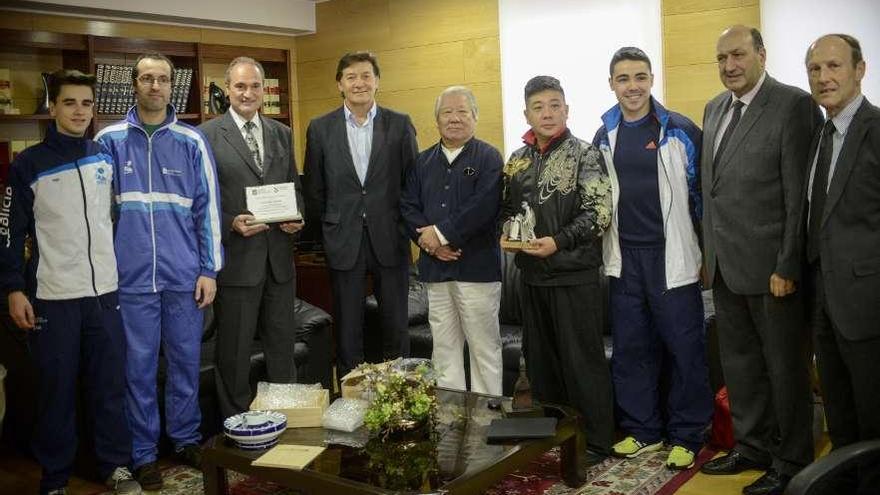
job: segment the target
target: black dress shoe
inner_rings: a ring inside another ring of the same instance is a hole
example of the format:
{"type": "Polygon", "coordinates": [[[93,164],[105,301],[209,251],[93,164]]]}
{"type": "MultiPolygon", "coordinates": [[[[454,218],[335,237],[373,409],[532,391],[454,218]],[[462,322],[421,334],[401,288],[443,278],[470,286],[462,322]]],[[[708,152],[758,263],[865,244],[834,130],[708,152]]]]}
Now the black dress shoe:
{"type": "Polygon", "coordinates": [[[753,461],[747,458],[742,454],[734,450],[723,456],[709,461],[701,466],[700,471],[705,474],[712,475],[720,475],[737,474],[750,469],[761,470],[768,469],[767,465],[753,461]]]}
{"type": "Polygon", "coordinates": [[[791,477],[780,473],[771,467],[766,473],[751,484],[743,488],[742,493],[745,495],[782,495],[791,479],[791,477]]]}

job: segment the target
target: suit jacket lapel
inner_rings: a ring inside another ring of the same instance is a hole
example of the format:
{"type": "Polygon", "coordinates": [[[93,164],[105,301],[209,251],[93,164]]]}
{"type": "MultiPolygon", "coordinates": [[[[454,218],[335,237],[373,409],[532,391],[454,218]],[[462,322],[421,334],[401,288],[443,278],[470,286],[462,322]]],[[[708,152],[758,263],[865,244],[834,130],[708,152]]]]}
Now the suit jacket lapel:
{"type": "Polygon", "coordinates": [[[867,99],[864,99],[847,130],[829,187],[822,217],[822,225],[824,225],[837,201],[839,200],[854,165],[857,151],[869,128],[865,124],[867,99]]]}
{"type": "Polygon", "coordinates": [[[341,107],[337,112],[335,119],[334,117],[330,136],[336,136],[336,141],[344,162],[356,181],[360,183],[350,149],[347,131],[347,124],[345,120],[345,111],[341,107]]]}
{"type": "Polygon", "coordinates": [[[718,163],[718,170],[715,171],[715,177],[719,176],[739,147],[747,134],[760,118],[764,111],[774,84],[774,80],[767,75],[761,88],[747,107],[736,128],[730,138],[718,163]]]}
{"type": "Polygon", "coordinates": [[[719,128],[724,116],[729,109],[731,102],[728,91],[727,97],[722,102],[717,109],[710,111],[706,132],[704,136],[704,140],[705,146],[712,146],[713,151],[711,153],[704,173],[708,173],[712,179],[713,186],[717,183],[718,177],[717,171],[714,168],[714,145],[719,128]]]}
{"type": "Polygon", "coordinates": [[[365,183],[369,181],[370,177],[375,174],[378,167],[376,163],[375,163],[384,145],[385,137],[387,133],[385,126],[387,122],[383,115],[382,109],[377,106],[377,112],[374,118],[373,125],[373,132],[370,156],[365,181],[365,183]]]}
{"type": "Polygon", "coordinates": [[[274,131],[269,118],[260,115],[262,131],[263,133],[263,144],[264,148],[263,153],[263,176],[267,178],[272,164],[280,153],[279,154],[278,146],[280,146],[279,140],[273,135],[274,131]]]}
{"type": "Polygon", "coordinates": [[[224,133],[224,137],[229,144],[240,156],[251,170],[257,177],[261,176],[260,171],[255,162],[252,154],[234,119],[228,112],[233,111],[228,109],[227,114],[220,118],[223,119],[220,126],[224,133]]]}

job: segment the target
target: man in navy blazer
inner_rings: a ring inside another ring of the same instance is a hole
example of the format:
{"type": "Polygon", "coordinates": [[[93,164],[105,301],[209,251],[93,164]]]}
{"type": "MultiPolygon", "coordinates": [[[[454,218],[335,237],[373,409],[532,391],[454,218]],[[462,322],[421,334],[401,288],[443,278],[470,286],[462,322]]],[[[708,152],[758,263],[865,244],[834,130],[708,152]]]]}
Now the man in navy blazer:
{"type": "Polygon", "coordinates": [[[438,385],[462,390],[466,388],[463,350],[466,341],[469,349],[471,391],[496,395],[502,394],[502,349],[498,316],[501,292],[501,256],[496,225],[500,206],[502,157],[494,147],[474,137],[478,115],[476,99],[468,87],[452,86],[441,93],[435,104],[435,116],[441,137],[440,142],[420,153],[416,166],[409,172],[401,201],[401,211],[409,229],[409,235],[422,249],[419,259],[419,279],[427,283],[428,317],[432,334],[434,366],[442,372],[438,385]]]}
{"type": "Polygon", "coordinates": [[[377,105],[374,98],[379,85],[380,71],[375,57],[366,51],[345,54],[338,63],[336,75],[337,86],[344,100],[342,107],[311,121],[308,127],[305,160],[305,179],[308,211],[313,220],[321,222],[324,246],[331,275],[338,351],[337,371],[341,377],[364,360],[362,327],[366,273],[371,275],[381,319],[384,358],[408,356],[407,310],[408,268],[411,260],[409,244],[399,210],[400,194],[407,172],[414,164],[418,151],[414,128],[409,117],[377,105]]]}
{"type": "MultiPolygon", "coordinates": [[[[861,81],[866,71],[859,42],[849,35],[833,34],[820,37],[808,50],[806,64],[813,99],[826,110],[827,118],[822,131],[816,134],[810,153],[804,225],[807,232],[807,254],[812,282],[811,321],[816,341],[816,352],[830,439],[835,449],[860,441],[880,439],[880,334],[880,177],[880,110],[861,95],[861,81]]],[[[859,466],[858,486],[845,486],[843,480],[834,486],[838,493],[880,494],[880,461],[859,466]]]]}

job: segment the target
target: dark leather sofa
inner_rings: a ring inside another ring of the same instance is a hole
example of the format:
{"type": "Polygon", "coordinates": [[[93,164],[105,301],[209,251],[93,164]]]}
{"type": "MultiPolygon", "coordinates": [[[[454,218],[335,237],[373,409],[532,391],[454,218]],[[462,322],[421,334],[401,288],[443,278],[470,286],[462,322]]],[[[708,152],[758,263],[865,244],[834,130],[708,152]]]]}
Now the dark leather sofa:
{"type": "MultiPolygon", "coordinates": [[[[515,266],[513,253],[502,253],[502,291],[499,315],[502,344],[502,363],[503,369],[502,388],[504,395],[511,395],[519,372],[519,360],[522,353],[522,327],[520,295],[521,285],[520,270],[515,266]]],[[[417,280],[417,270],[414,265],[410,274],[410,282],[408,308],[411,357],[432,358],[432,337],[428,321],[428,307],[426,286],[417,280]]],[[[370,335],[378,335],[380,327],[377,303],[374,296],[369,296],[366,303],[365,354],[367,361],[381,360],[381,351],[371,345],[378,341],[370,335]]],[[[604,328],[606,356],[610,358],[611,346],[610,330],[604,310],[601,319],[604,328]]],[[[465,345],[465,356],[466,376],[469,382],[469,366],[467,356],[467,345],[465,345]]],[[[607,278],[600,274],[600,282],[603,287],[607,287],[607,278]]],[[[606,300],[602,307],[607,309],[607,290],[603,290],[606,300]]]]}
{"type": "MultiPolygon", "coordinates": [[[[522,326],[520,296],[521,278],[512,253],[502,253],[502,291],[499,315],[502,343],[503,395],[511,396],[519,369],[519,359],[522,353],[522,326]]],[[[411,270],[408,303],[409,332],[412,357],[432,358],[432,337],[428,321],[428,305],[425,285],[417,280],[417,270],[414,265],[411,270]]],[[[707,354],[711,386],[714,393],[723,386],[724,381],[721,369],[711,292],[705,291],[703,295],[706,330],[707,354]]],[[[382,351],[375,345],[380,339],[371,337],[379,335],[381,327],[376,298],[370,295],[366,300],[365,333],[365,356],[368,362],[382,361],[382,351]]],[[[599,280],[603,301],[601,319],[603,331],[606,358],[610,360],[612,352],[612,344],[610,324],[607,312],[608,304],[608,279],[600,269],[599,280]]],[[[465,356],[466,376],[469,380],[468,360],[465,356]]],[[[661,383],[661,390],[666,390],[667,384],[661,383]]],[[[467,357],[467,345],[465,351],[467,357]]]]}

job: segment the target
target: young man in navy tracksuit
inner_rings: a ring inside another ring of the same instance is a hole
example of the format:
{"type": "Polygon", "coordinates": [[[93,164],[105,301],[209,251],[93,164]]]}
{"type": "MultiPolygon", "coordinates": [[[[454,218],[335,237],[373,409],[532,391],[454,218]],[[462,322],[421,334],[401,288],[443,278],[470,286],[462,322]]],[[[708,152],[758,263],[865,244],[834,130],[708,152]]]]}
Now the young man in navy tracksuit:
{"type": "Polygon", "coordinates": [[[42,142],[23,151],[13,162],[0,215],[0,281],[8,299],[10,315],[17,326],[28,331],[30,348],[40,374],[36,424],[31,444],[33,454],[43,467],[40,494],[64,494],[74,463],[77,442],[75,408],[78,376],[82,375],[87,396],[87,410],[94,416],[95,444],[99,475],[118,493],[139,494],[142,490],[126,468],[131,458],[131,436],[125,413],[125,343],[117,298],[117,276],[111,217],[112,163],[96,143],[84,137],[93,117],[95,77],[78,72],[61,70],[52,75],[49,86],[50,112],[55,119],[42,142]],[[36,262],[36,294],[27,294],[24,272],[26,263],[25,236],[31,237],[30,263],[36,262]]]}
{"type": "Polygon", "coordinates": [[[701,261],[696,226],[700,217],[698,157],[702,135],[695,124],[683,116],[667,110],[650,96],[653,79],[649,57],[639,48],[627,47],[619,49],[611,60],[609,84],[620,102],[602,116],[603,124],[593,142],[604,154],[613,190],[613,214],[610,226],[603,239],[603,262],[610,288],[610,316],[613,338],[612,375],[620,425],[628,436],[613,446],[613,455],[629,458],[661,448],[664,431],[671,448],[666,465],[674,470],[692,467],[712,411],[705,352],[702,299],[698,283],[701,261]],[[668,420],[663,424],[659,401],[659,378],[665,352],[670,381],[667,403],[668,420]]]}

